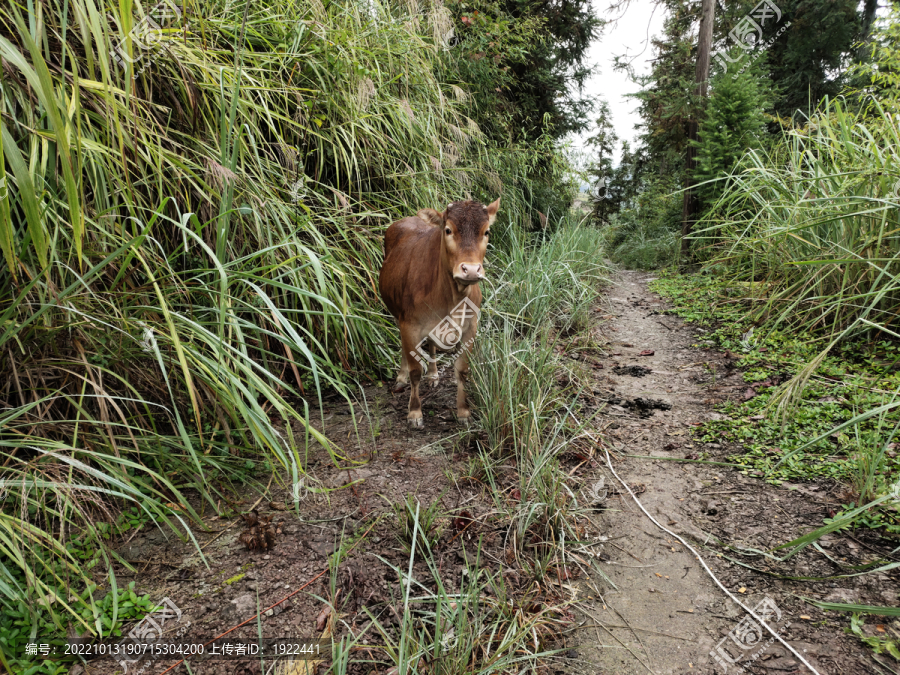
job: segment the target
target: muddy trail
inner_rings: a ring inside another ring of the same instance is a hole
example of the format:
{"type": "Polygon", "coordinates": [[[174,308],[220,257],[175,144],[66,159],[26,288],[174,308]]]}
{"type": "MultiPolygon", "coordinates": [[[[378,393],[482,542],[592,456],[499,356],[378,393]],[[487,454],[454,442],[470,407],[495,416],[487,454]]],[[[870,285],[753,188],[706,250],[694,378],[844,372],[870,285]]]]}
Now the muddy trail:
{"type": "MultiPolygon", "coordinates": [[[[828,556],[856,565],[872,558],[877,544],[859,536],[832,535],[820,542],[827,555],[809,548],[783,563],[734,552],[722,544],[764,551],[817,527],[838,502],[835,485],[769,485],[717,464],[666,460],[699,459],[724,462],[741,448],[699,443],[692,438],[696,425],[716,415],[714,405],[744,392],[745,383],[730,356],[697,348],[698,332],[665,312],[667,304],[646,289],[650,275],[624,271],[597,301],[590,349],[566,353],[593,374],[584,408],[596,414],[587,455],[583,446],[562,464],[580,501],[591,506],[582,541],[568,545],[572,563],[565,574],[536,585],[509,557],[508,524],[496,521],[497,510],[486,485],[475,478],[477,436],[455,420],[455,385],[450,376],[424,395],[425,430],[409,429],[405,418],[408,392],[393,394],[389,382],[361,388],[354,406],[333,395],[310,417],[342,451],[352,469],[339,471],[323,447],[310,449],[307,480],[292,484],[289,478],[233,498],[224,493],[214,508],[197,500],[209,532],[196,533],[201,550],[153,528],[119,545],[118,554],[136,569],[117,568],[119,584],[138,581],[138,590],[178,608],[161,627],[165,636],[203,642],[228,631],[231,638],[361,635],[360,647],[382,643],[370,622],[373,616],[390,632],[404,619],[398,572],[409,564],[395,507],[413,496],[423,507],[439,505],[442,527],[433,547],[434,568],[450,593],[458,592],[473,561],[502,580],[520,619],[546,605],[562,606],[549,647],[560,650],[545,672],[630,674],[635,673],[802,673],[843,674],[881,672],[859,639],[845,634],[846,616],[823,612],[801,599],[896,605],[897,578],[894,573],[820,582],[782,580],[775,576],[825,577],[838,572],[828,556]],[[795,653],[761,629],[723,588],[770,625],[795,653]],[[240,515],[253,508],[270,524],[246,524],[240,515]],[[685,542],[699,553],[723,587],[718,586],[685,542]]],[[[190,670],[205,674],[263,673],[258,661],[212,661],[190,670]]],[[[166,659],[142,664],[131,673],[188,672],[166,659]]],[[[370,661],[347,671],[366,675],[393,672],[373,651],[370,661]]],[[[515,467],[500,467],[497,489],[514,500],[515,467]]],[[[97,661],[73,675],[122,672],[113,661],[97,661]]],[[[506,606],[487,590],[483,611],[499,613],[506,606]]],[[[425,580],[434,572],[418,561],[412,573],[425,580]]],[[[275,669],[275,673],[316,671],[275,669]]],[[[428,664],[413,672],[433,672],[428,664]]]]}
{"type": "Polygon", "coordinates": [[[584,626],[578,640],[583,645],[584,672],[621,673],[803,673],[842,674],[884,672],[857,638],[844,634],[848,616],[824,612],[800,599],[897,606],[897,575],[877,574],[836,581],[790,581],[772,576],[824,577],[841,572],[826,556],[859,563],[889,551],[859,535],[830,534],[820,542],[827,554],[808,548],[781,565],[757,556],[741,556],[725,545],[763,551],[819,527],[832,509],[840,505],[839,485],[810,483],[773,486],[741,474],[730,467],[698,462],[666,461],[701,458],[727,463],[727,456],[741,452],[740,446],[696,442],[691,435],[698,423],[720,416],[713,408],[726,399],[740,399],[747,386],[730,355],[696,347],[701,333],[665,311],[667,304],[646,288],[653,275],[625,271],[608,291],[608,316],[600,331],[609,344],[600,382],[610,404],[602,413],[604,434],[612,459],[612,467],[631,492],[607,469],[596,474],[606,493],[598,520],[608,539],[603,545],[601,571],[579,588],[584,626]],[[768,623],[795,654],[747,614],[746,608],[768,623]],[[695,548],[723,587],[719,587],[684,542],[695,548]]]}

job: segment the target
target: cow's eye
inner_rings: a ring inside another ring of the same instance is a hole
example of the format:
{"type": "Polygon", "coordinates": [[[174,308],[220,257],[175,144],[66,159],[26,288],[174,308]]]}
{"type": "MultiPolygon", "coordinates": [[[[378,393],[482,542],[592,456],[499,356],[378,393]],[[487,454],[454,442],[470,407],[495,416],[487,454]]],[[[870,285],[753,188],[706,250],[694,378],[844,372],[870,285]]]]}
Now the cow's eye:
{"type": "Polygon", "coordinates": [[[451,229],[449,227],[445,229],[445,233],[448,235],[451,235],[452,233],[451,229]]]}
{"type": "Polygon", "coordinates": [[[489,231],[485,231],[484,236],[486,238],[488,238],[489,234],[489,231]]]}

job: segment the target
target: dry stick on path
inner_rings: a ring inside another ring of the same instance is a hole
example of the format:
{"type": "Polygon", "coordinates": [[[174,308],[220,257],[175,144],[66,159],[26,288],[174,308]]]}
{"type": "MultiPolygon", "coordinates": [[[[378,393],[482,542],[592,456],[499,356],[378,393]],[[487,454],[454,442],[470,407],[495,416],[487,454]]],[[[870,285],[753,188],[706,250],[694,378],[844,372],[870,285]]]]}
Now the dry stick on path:
{"type": "Polygon", "coordinates": [[[815,675],[821,675],[803,656],[770,627],[768,623],[759,617],[738,598],[726,588],[722,582],[715,576],[705,561],[696,550],[683,538],[660,524],[646,509],[637,498],[624,480],[618,475],[613,466],[608,452],[606,452],[606,459],[608,467],[617,480],[622,484],[642,512],[660,529],[679,541],[688,550],[692,553],[713,581],[727,596],[770,634],[795,657],[815,675]]]}
{"type": "Polygon", "coordinates": [[[673,639],[696,643],[697,641],[693,639],[681,636],[677,636],[648,629],[636,628],[630,626],[623,626],[612,624],[607,624],[607,628],[616,628],[627,629],[631,631],[637,631],[673,639]]]}
{"type": "MultiPolygon", "coordinates": [[[[596,615],[589,611],[582,605],[580,605],[578,610],[595,620],[596,625],[602,628],[637,660],[640,664],[646,668],[649,673],[653,674],[653,672],[649,665],[646,663],[631,649],[608,628],[603,623],[596,615]]],[[[599,638],[599,630],[598,633],[598,642],[602,642],[599,638]]]]}

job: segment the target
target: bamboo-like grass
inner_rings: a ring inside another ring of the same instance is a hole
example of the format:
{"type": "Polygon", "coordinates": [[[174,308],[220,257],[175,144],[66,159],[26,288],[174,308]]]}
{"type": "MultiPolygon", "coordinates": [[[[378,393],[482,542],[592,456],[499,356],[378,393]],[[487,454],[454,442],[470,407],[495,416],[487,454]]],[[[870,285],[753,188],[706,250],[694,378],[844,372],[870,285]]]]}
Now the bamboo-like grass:
{"type": "Polygon", "coordinates": [[[590,314],[601,285],[608,280],[609,269],[604,256],[604,234],[595,228],[568,222],[550,236],[516,239],[507,252],[498,255],[474,347],[471,393],[485,440],[480,460],[485,483],[490,486],[498,509],[508,513],[508,535],[520,567],[539,584],[568,564],[568,546],[579,537],[572,524],[579,507],[558,457],[589,428],[590,417],[578,404],[583,385],[565,374],[567,364],[559,353],[574,341],[587,338],[590,327],[590,314]],[[518,498],[512,507],[505,493],[498,490],[491,466],[499,456],[505,465],[512,458],[518,474],[518,498]]]}
{"type": "Polygon", "coordinates": [[[0,7],[0,407],[0,606],[26,607],[34,619],[45,611],[60,630],[73,618],[78,630],[104,634],[93,598],[70,601],[69,587],[81,583],[98,561],[106,567],[109,587],[115,592],[114,552],[103,545],[99,524],[115,522],[124,503],[134,502],[152,519],[183,535],[196,515],[186,489],[214,506],[217,487],[207,477],[233,469],[237,459],[264,453],[271,465],[300,479],[310,443],[319,443],[339,462],[342,452],[309,425],[309,403],[319,402],[325,386],[344,392],[348,380],[393,364],[393,333],[376,293],[383,227],[397,217],[463,197],[503,199],[503,222],[512,228],[532,218],[527,186],[547,148],[492,147],[480,132],[466,89],[441,79],[445,56],[439,45],[450,19],[440,4],[335,1],[192,2],[175,9],[126,1],[53,0],[0,7]],[[73,540],[92,542],[97,553],[87,562],[77,557],[73,540]]]}
{"type": "Polygon", "coordinates": [[[728,181],[727,189],[696,236],[710,243],[708,265],[724,273],[727,282],[752,282],[737,288],[752,289],[751,317],[767,327],[787,326],[820,335],[824,350],[785,385],[773,401],[783,416],[799,403],[806,384],[834,344],[860,334],[879,332],[898,337],[897,320],[900,315],[900,130],[897,123],[898,111],[872,99],[860,110],[848,111],[840,100],[826,100],[804,128],[786,131],[784,138],[768,152],[749,151],[728,181]]]}
{"type": "Polygon", "coordinates": [[[769,151],[750,151],[729,179],[727,189],[696,237],[703,243],[710,243],[710,262],[735,281],[751,281],[764,298],[752,311],[755,318],[772,326],[783,325],[817,331],[828,337],[870,329],[870,322],[896,329],[900,300],[900,132],[896,110],[884,109],[876,99],[862,112],[847,111],[840,100],[826,101],[804,128],[786,131],[784,138],[769,151]]]}
{"type": "MultiPolygon", "coordinates": [[[[804,128],[786,131],[784,138],[768,152],[749,152],[728,180],[727,189],[696,236],[710,244],[707,265],[719,271],[739,294],[748,296],[751,316],[766,328],[789,327],[819,338],[824,348],[772,397],[770,405],[783,421],[801,403],[805,386],[833,347],[842,341],[878,335],[892,339],[900,338],[897,322],[900,311],[900,131],[897,108],[891,101],[871,98],[857,111],[847,110],[841,100],[826,100],[804,128]]],[[[827,533],[849,526],[870,508],[897,502],[896,488],[887,481],[884,456],[896,433],[897,392],[887,403],[860,413],[781,458],[778,464],[827,437],[877,417],[877,440],[859,448],[853,482],[859,494],[858,507],[840,515],[827,525],[777,548],[791,548],[788,557],[827,533]]]]}

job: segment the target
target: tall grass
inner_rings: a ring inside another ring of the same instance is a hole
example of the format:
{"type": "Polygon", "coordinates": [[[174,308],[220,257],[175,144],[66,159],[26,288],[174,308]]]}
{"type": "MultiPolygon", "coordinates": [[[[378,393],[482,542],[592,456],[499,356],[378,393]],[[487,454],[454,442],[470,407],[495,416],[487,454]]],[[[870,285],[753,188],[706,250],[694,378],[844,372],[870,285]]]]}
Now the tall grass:
{"type": "MultiPolygon", "coordinates": [[[[897,323],[900,301],[900,139],[896,107],[884,108],[879,100],[871,97],[859,110],[850,110],[842,100],[825,100],[803,128],[789,130],[771,150],[748,152],[730,178],[725,192],[708,216],[706,226],[696,230],[695,237],[706,243],[707,267],[724,277],[724,282],[747,302],[751,320],[768,329],[781,326],[821,340],[822,350],[769,400],[783,420],[803,402],[803,389],[837,343],[880,333],[890,339],[900,338],[897,323]]],[[[897,505],[896,487],[890,484],[885,456],[896,434],[896,392],[882,405],[861,412],[781,458],[776,467],[807,448],[848,428],[856,433],[853,482],[859,496],[853,509],[838,514],[827,525],[779,547],[791,549],[790,556],[828,532],[850,526],[874,507],[897,505]],[[861,424],[876,418],[875,430],[864,435],[861,424]]]]}
{"type": "MultiPolygon", "coordinates": [[[[525,594],[540,593],[548,579],[560,582],[570,564],[568,546],[579,538],[571,517],[579,508],[578,500],[567,484],[569,478],[560,466],[560,455],[585,424],[577,403],[578,387],[562,384],[558,377],[568,369],[558,353],[564,345],[587,339],[591,306],[609,270],[604,263],[603,236],[597,229],[572,224],[570,216],[554,233],[527,236],[512,228],[501,248],[492,243],[478,338],[470,362],[472,373],[468,391],[476,406],[477,421],[486,438],[480,449],[485,484],[490,486],[499,521],[508,525],[507,539],[520,567],[538,583],[525,594]],[[511,499],[497,487],[493,467],[500,463],[516,467],[518,497],[511,499]]],[[[356,654],[367,654],[365,663],[396,673],[502,673],[537,669],[558,652],[548,647],[564,625],[564,611],[555,601],[524,603],[506,584],[506,574],[491,571],[482,562],[480,549],[465,564],[458,591],[452,592],[434,549],[442,535],[440,521],[447,520],[440,498],[426,505],[411,495],[393,506],[399,543],[409,556],[406,564],[397,567],[382,559],[399,581],[398,613],[365,611],[370,622],[364,632],[339,643],[331,672],[344,673],[352,670],[350,647],[374,636],[377,647],[356,654]]]]}
{"type": "Polygon", "coordinates": [[[546,237],[514,238],[507,252],[494,256],[488,278],[489,287],[472,360],[474,396],[480,421],[487,433],[489,446],[498,448],[515,447],[528,451],[542,446],[546,423],[556,419],[567,404],[554,384],[559,365],[556,349],[567,337],[589,326],[590,307],[608,270],[604,261],[602,235],[594,228],[568,224],[546,237]],[[536,429],[532,423],[534,411],[540,419],[536,429]]]}
{"type": "Polygon", "coordinates": [[[604,229],[606,236],[606,245],[611,261],[628,269],[654,270],[675,265],[679,259],[681,240],[681,208],[682,196],[674,179],[670,178],[644,180],[643,189],[627,207],[612,216],[609,224],[604,229]]]}
{"type": "MultiPolygon", "coordinates": [[[[437,675],[454,675],[461,673],[488,675],[535,669],[554,652],[543,647],[546,638],[558,630],[560,622],[551,609],[542,608],[534,612],[523,611],[514,600],[502,574],[487,572],[480,559],[480,549],[473,560],[466,560],[458,592],[452,593],[433,554],[428,545],[421,545],[419,550],[412,546],[407,570],[382,560],[397,576],[402,597],[402,614],[396,627],[387,626],[367,607],[363,608],[371,622],[371,631],[383,645],[388,662],[395,666],[388,671],[403,675],[420,672],[426,668],[437,675]],[[427,572],[417,579],[413,572],[413,562],[416,556],[427,563],[427,572]]],[[[345,673],[348,669],[334,667],[332,673],[345,673]]]]}
{"type": "Polygon", "coordinates": [[[706,225],[695,235],[709,244],[710,261],[735,279],[756,282],[763,296],[754,311],[754,318],[835,335],[845,330],[868,330],[873,323],[894,328],[900,307],[900,263],[900,134],[895,113],[884,110],[876,100],[867,113],[849,112],[839,100],[825,102],[804,128],[787,131],[784,140],[769,152],[748,152],[706,225]]]}
{"type": "Polygon", "coordinates": [[[507,253],[497,256],[491,289],[487,297],[472,360],[472,392],[478,419],[486,437],[480,461],[498,509],[509,513],[509,538],[520,564],[539,584],[566,565],[567,543],[577,539],[571,517],[579,505],[560,466],[560,454],[580,435],[589,421],[577,402],[583,387],[559,354],[576,342],[581,347],[589,347],[589,316],[598,291],[609,271],[604,261],[603,234],[597,229],[568,223],[552,235],[531,241],[515,240],[507,253]],[[518,476],[517,497],[511,503],[497,487],[492,470],[497,458],[514,459],[518,476]]]}
{"type": "Polygon", "coordinates": [[[11,3],[0,6],[0,251],[0,492],[0,606],[31,612],[34,628],[41,611],[60,629],[74,616],[80,630],[106,633],[92,598],[69,601],[70,591],[96,563],[107,567],[110,588],[117,587],[103,535],[117,530],[123,505],[132,501],[152,519],[183,533],[197,514],[187,496],[189,487],[214,506],[216,486],[207,477],[242,467],[237,458],[262,455],[298,479],[310,443],[320,443],[340,462],[339,451],[308,424],[308,403],[321,398],[321,391],[387,365],[395,353],[375,291],[383,225],[402,215],[468,195],[482,199],[503,193],[504,221],[512,227],[530,220],[533,207],[525,189],[549,148],[490,147],[472,117],[471,98],[463,87],[443,81],[441,40],[450,18],[440,3],[327,2],[189,3],[182,7],[74,0],[50,0],[25,10],[11,3]]]}

